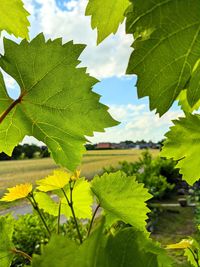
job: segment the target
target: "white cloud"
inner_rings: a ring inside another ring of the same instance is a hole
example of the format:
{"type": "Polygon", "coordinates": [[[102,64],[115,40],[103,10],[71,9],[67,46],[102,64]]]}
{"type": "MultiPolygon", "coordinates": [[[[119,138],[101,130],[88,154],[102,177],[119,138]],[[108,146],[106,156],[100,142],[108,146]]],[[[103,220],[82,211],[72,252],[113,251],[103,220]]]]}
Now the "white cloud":
{"type": "Polygon", "coordinates": [[[137,105],[127,104],[129,105],[112,105],[109,110],[111,115],[117,120],[122,121],[120,125],[112,128],[106,129],[106,133],[95,133],[94,137],[88,139],[93,143],[106,141],[109,142],[118,142],[128,140],[132,140],[134,141],[143,139],[147,140],[158,141],[162,139],[169,128],[172,124],[171,120],[176,119],[184,114],[180,111],[170,111],[160,118],[153,112],[148,112],[148,107],[143,104],[137,105]]]}
{"type": "Polygon", "coordinates": [[[55,0],[35,0],[40,6],[40,8],[34,8],[31,0],[26,0],[25,2],[26,6],[32,15],[31,18],[32,25],[31,30],[31,36],[35,35],[42,31],[49,38],[63,37],[64,41],[74,40],[75,43],[83,43],[87,44],[87,47],[82,54],[80,58],[82,62],[81,66],[87,66],[90,74],[100,79],[113,76],[123,76],[125,73],[128,60],[132,50],[130,46],[132,42],[132,37],[125,34],[125,28],[124,24],[120,26],[118,33],[114,36],[113,35],[107,38],[103,43],[96,47],[96,31],[91,30],[90,21],[90,17],[85,17],[85,9],[88,1],[84,0],[75,1],[74,0],[64,3],[68,10],[61,10],[56,4],[55,0]]]}

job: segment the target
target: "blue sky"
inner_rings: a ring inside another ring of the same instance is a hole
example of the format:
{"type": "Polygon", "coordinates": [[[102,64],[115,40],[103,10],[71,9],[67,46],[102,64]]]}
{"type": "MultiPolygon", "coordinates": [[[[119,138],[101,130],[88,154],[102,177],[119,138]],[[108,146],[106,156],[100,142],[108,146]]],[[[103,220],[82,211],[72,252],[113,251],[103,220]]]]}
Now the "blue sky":
{"type": "MultiPolygon", "coordinates": [[[[137,99],[137,91],[135,87],[136,81],[136,76],[124,76],[129,57],[132,51],[131,44],[133,40],[131,36],[125,34],[124,25],[121,25],[117,34],[109,37],[101,44],[97,48],[96,43],[96,31],[93,31],[90,26],[90,18],[84,16],[85,7],[88,1],[84,0],[70,0],[66,1],[62,0],[24,0],[26,9],[31,13],[30,21],[31,23],[30,34],[31,38],[44,31],[46,38],[54,38],[62,36],[64,42],[73,39],[75,43],[86,43],[87,47],[80,57],[82,62],[80,66],[87,66],[88,72],[93,76],[97,77],[101,81],[95,86],[93,90],[101,95],[101,102],[108,105],[110,108],[109,112],[118,120],[122,123],[114,128],[107,129],[105,133],[95,133],[94,137],[89,139],[93,142],[99,142],[104,141],[117,142],[129,139],[134,141],[139,139],[143,139],[157,141],[163,138],[164,133],[168,130],[171,120],[181,114],[177,105],[174,105],[167,114],[160,118],[152,112],[149,111],[148,97],[141,99],[137,99]]],[[[19,94],[19,89],[16,84],[10,77],[6,76],[6,82],[9,89],[9,93],[11,97],[16,98],[19,94]]],[[[37,142],[32,138],[26,138],[25,142],[37,142]]]]}

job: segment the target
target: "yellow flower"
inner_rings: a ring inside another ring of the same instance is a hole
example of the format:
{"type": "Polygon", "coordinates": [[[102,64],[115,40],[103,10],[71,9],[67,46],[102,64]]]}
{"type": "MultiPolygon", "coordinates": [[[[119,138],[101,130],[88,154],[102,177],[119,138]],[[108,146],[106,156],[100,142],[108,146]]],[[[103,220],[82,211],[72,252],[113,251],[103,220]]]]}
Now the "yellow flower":
{"type": "Polygon", "coordinates": [[[192,247],[193,241],[194,240],[184,239],[182,240],[178,243],[167,245],[167,247],[165,248],[170,249],[186,249],[192,247]]]}
{"type": "Polygon", "coordinates": [[[80,176],[81,171],[80,170],[76,170],[72,176],[71,175],[71,179],[72,181],[76,181],[80,176]]]}
{"type": "Polygon", "coordinates": [[[28,195],[32,190],[32,184],[27,183],[25,184],[16,185],[16,186],[11,188],[7,188],[8,192],[6,193],[5,194],[0,200],[0,201],[4,201],[9,202],[19,199],[27,197],[28,195]]]}

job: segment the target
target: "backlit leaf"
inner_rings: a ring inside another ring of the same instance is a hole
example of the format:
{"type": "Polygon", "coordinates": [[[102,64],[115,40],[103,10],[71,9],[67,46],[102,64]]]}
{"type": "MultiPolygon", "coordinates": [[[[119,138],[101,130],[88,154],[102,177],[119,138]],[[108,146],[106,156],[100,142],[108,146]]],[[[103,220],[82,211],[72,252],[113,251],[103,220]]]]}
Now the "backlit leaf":
{"type": "MultiPolygon", "coordinates": [[[[92,209],[93,199],[90,187],[90,183],[84,178],[79,178],[76,182],[73,191],[73,204],[75,212],[76,217],[80,219],[87,219],[91,218],[92,214],[92,209]]],[[[67,200],[64,198],[62,198],[61,213],[65,215],[68,219],[72,215],[71,210],[67,203],[67,200]]],[[[68,197],[69,200],[70,198],[70,190],[68,185],[65,190],[66,194],[68,197]]],[[[61,195],[60,193],[59,196],[61,195]]]]}
{"type": "Polygon", "coordinates": [[[25,38],[28,39],[28,28],[30,25],[29,20],[28,22],[27,16],[29,16],[29,13],[25,10],[23,6],[23,2],[20,0],[0,0],[0,32],[4,30],[6,30],[9,34],[13,34],[17,37],[25,38]]]}
{"type": "Polygon", "coordinates": [[[86,10],[86,14],[87,16],[91,16],[91,24],[93,29],[97,28],[98,37],[97,40],[98,45],[101,42],[108,36],[112,33],[116,33],[119,26],[123,21],[125,17],[124,14],[127,8],[130,4],[129,0],[107,0],[103,2],[98,0],[89,0],[86,10]]]}
{"type": "Polygon", "coordinates": [[[47,213],[54,216],[58,216],[59,206],[59,204],[54,201],[48,194],[41,192],[36,192],[34,195],[36,201],[40,209],[42,209],[47,213]]]}
{"type": "Polygon", "coordinates": [[[118,171],[119,172],[109,174],[105,173],[100,177],[96,176],[92,182],[92,190],[96,197],[97,197],[101,207],[106,211],[107,216],[112,218],[110,221],[114,222],[113,221],[113,217],[117,220],[121,220],[132,225],[137,229],[145,231],[146,221],[149,210],[145,202],[151,198],[151,196],[143,186],[143,184],[137,182],[135,177],[127,177],[125,173],[118,171]]]}
{"type": "Polygon", "coordinates": [[[17,81],[21,89],[21,95],[15,102],[8,97],[2,76],[0,76],[0,150],[10,155],[15,145],[22,141],[25,135],[33,136],[47,145],[51,152],[53,159],[59,164],[73,170],[80,164],[81,156],[85,150],[84,145],[86,141],[86,136],[92,136],[94,131],[104,131],[104,128],[113,126],[117,124],[111,117],[107,111],[108,108],[99,102],[100,96],[90,90],[97,81],[88,75],[85,68],[76,68],[80,62],[78,59],[85,46],[80,44],[74,44],[70,42],[63,44],[61,39],[51,40],[45,41],[43,34],[40,34],[29,43],[24,39],[19,45],[10,40],[4,39],[5,54],[0,59],[0,67],[17,81]]]}
{"type": "Polygon", "coordinates": [[[36,184],[40,186],[37,187],[38,190],[45,192],[51,191],[64,188],[69,182],[71,175],[71,174],[63,170],[54,170],[53,174],[52,175],[48,175],[46,178],[39,180],[36,181],[36,184]]]}
{"type": "Polygon", "coordinates": [[[189,104],[192,106],[197,102],[200,97],[199,76],[199,67],[196,67],[200,56],[200,15],[199,17],[200,4],[199,0],[157,0],[153,1],[131,0],[134,9],[130,9],[127,18],[127,26],[126,24],[127,33],[132,33],[135,40],[133,44],[134,50],[130,59],[127,71],[128,74],[134,74],[138,75],[137,87],[139,98],[149,96],[151,110],[156,109],[160,115],[164,114],[171,106],[179,94],[182,89],[187,89],[187,96],[189,104]]]}
{"type": "Polygon", "coordinates": [[[195,115],[189,114],[184,118],[179,118],[179,120],[173,121],[174,125],[170,129],[170,130],[166,135],[167,139],[165,140],[163,150],[162,148],[161,156],[169,158],[174,158],[174,160],[178,160],[176,167],[180,169],[180,173],[183,174],[183,179],[187,181],[191,185],[200,178],[199,152],[200,148],[200,115],[195,115]]]}

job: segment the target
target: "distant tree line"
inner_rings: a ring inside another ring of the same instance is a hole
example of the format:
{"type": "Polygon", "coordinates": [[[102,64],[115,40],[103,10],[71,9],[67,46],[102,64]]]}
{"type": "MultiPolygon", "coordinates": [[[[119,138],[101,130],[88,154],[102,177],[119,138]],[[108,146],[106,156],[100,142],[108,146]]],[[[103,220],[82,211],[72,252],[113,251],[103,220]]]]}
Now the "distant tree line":
{"type": "Polygon", "coordinates": [[[105,142],[95,144],[87,143],[85,146],[87,150],[92,150],[111,149],[128,149],[137,148],[141,149],[150,148],[155,148],[160,149],[162,146],[164,139],[162,141],[156,142],[142,140],[134,141],[128,140],[117,143],[105,142]]]}
{"type": "Polygon", "coordinates": [[[10,157],[4,153],[0,153],[0,161],[5,160],[14,160],[25,159],[42,158],[46,158],[50,156],[50,154],[47,147],[45,146],[38,146],[34,144],[22,144],[24,145],[19,145],[14,148],[13,152],[11,157],[10,157]]]}
{"type": "MultiPolygon", "coordinates": [[[[45,158],[50,157],[50,154],[47,147],[45,146],[38,146],[34,144],[22,144],[24,145],[19,145],[14,148],[13,152],[11,157],[4,153],[0,153],[0,161],[7,160],[15,160],[26,159],[41,158],[45,158]]],[[[91,144],[89,143],[85,145],[87,151],[88,150],[92,150],[101,149],[97,147],[100,144],[104,144],[113,145],[110,147],[104,147],[107,149],[124,149],[133,148],[137,145],[155,144],[155,143],[150,142],[152,141],[147,142],[144,140],[134,142],[132,141],[126,140],[126,141],[118,143],[107,143],[91,144]]],[[[162,144],[163,140],[161,141],[156,143],[156,146],[157,145],[162,146],[162,144]]]]}

